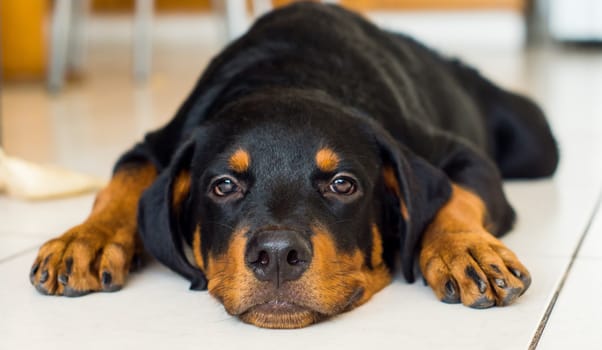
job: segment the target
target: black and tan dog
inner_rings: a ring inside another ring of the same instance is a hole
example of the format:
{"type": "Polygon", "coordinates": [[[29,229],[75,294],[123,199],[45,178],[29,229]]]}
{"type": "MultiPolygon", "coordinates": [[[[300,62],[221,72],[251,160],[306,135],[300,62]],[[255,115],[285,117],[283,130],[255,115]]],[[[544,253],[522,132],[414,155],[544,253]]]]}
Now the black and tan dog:
{"type": "Polygon", "coordinates": [[[502,178],[532,178],[552,175],[559,159],[556,145],[541,110],[527,99],[500,89],[458,61],[445,59],[407,37],[385,32],[356,15],[338,7],[305,3],[286,7],[264,16],[243,36],[214,59],[171,123],[152,133],[119,160],[110,183],[98,196],[88,220],[42,246],[31,270],[31,283],[44,294],[75,296],[98,291],[116,291],[123,286],[135,256],[145,251],[192,282],[192,289],[208,289],[233,316],[262,327],[279,328],[302,327],[359,306],[388,284],[397,259],[407,281],[413,281],[417,266],[438,299],[477,308],[509,305],[530,286],[530,274],[517,257],[496,238],[511,229],[515,216],[502,191],[502,178]]]}

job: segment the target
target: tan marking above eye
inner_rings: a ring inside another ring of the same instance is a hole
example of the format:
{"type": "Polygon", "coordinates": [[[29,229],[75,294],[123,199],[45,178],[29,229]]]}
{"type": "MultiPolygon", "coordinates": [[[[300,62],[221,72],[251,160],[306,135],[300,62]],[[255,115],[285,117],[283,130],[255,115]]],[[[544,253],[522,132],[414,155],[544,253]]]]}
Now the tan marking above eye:
{"type": "Polygon", "coordinates": [[[339,157],[332,149],[328,148],[321,148],[316,154],[315,158],[316,164],[319,169],[324,172],[331,172],[335,170],[338,166],[340,161],[339,157]]]}
{"type": "Polygon", "coordinates": [[[250,155],[245,149],[239,148],[231,155],[228,161],[229,167],[234,171],[240,173],[246,172],[250,168],[251,159],[250,155]]]}

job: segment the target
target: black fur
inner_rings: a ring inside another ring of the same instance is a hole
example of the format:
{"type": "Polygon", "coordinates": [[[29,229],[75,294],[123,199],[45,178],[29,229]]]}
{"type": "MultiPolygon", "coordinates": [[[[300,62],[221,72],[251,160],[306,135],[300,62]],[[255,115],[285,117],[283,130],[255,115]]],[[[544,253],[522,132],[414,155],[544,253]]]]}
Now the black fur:
{"type": "Polygon", "coordinates": [[[243,219],[255,225],[251,229],[284,222],[306,232],[309,218],[327,223],[335,234],[340,248],[370,250],[369,224],[373,220],[383,227],[386,259],[392,265],[392,254],[400,248],[405,278],[413,280],[413,263],[422,231],[450,194],[450,180],[470,188],[485,201],[493,234],[501,235],[511,228],[515,216],[502,191],[502,176],[528,178],[552,175],[558,161],[557,147],[541,110],[527,98],[507,92],[486,80],[476,71],[455,60],[446,59],[408,37],[383,31],[355,14],[335,6],[301,3],[275,11],[259,19],[248,33],[230,45],[213,60],[172,121],[161,129],[150,134],[118,162],[117,168],[145,159],[155,164],[161,174],[156,182],[144,195],[140,204],[139,226],[146,248],[162,262],[204,288],[204,276],[185,259],[182,244],[191,244],[191,233],[196,224],[202,225],[202,252],[223,252],[234,227],[243,219]],[[313,167],[313,156],[320,145],[329,145],[343,155],[342,167],[356,172],[363,190],[362,199],[349,204],[325,202],[314,196],[314,185],[333,174],[318,174],[313,167]],[[241,175],[240,181],[253,189],[243,203],[217,203],[207,194],[213,177],[227,172],[225,156],[240,144],[250,150],[253,159],[251,172],[241,175]],[[380,170],[386,164],[394,166],[410,216],[409,222],[402,222],[398,210],[392,210],[379,184],[380,170]],[[185,217],[175,220],[169,207],[172,180],[183,167],[191,170],[193,185],[184,209],[185,217]],[[392,242],[400,240],[402,245],[391,247],[392,242]]]}
{"type": "Polygon", "coordinates": [[[191,289],[205,289],[208,283],[202,271],[194,267],[185,258],[182,234],[184,228],[178,219],[171,204],[172,193],[173,189],[172,184],[179,172],[185,169],[189,169],[196,144],[194,138],[181,147],[174,157],[170,168],[163,171],[155,181],[152,186],[145,191],[140,201],[138,213],[138,227],[140,235],[143,239],[146,250],[162,263],[181,274],[191,281],[191,289]]]}

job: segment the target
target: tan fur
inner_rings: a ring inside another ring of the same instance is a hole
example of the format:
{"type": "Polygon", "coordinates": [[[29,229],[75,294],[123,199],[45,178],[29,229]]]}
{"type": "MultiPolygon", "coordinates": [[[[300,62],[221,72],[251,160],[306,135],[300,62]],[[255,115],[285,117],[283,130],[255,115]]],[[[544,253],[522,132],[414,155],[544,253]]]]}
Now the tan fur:
{"type": "Polygon", "coordinates": [[[389,166],[385,166],[383,169],[383,176],[385,187],[391,191],[395,194],[399,201],[400,210],[402,217],[405,221],[409,221],[409,215],[405,201],[402,196],[399,183],[398,182],[393,168],[389,166]]]}
{"type": "Polygon", "coordinates": [[[340,161],[339,157],[332,149],[328,148],[322,148],[315,154],[315,161],[318,168],[319,169],[324,172],[330,172],[335,171],[338,166],[340,161]]]}
{"type": "Polygon", "coordinates": [[[209,292],[222,301],[227,311],[231,314],[239,316],[243,321],[265,328],[300,328],[316,322],[324,318],[349,310],[366,302],[375,293],[390,283],[391,276],[382,259],[382,239],[376,225],[372,225],[373,247],[371,256],[372,268],[368,267],[360,250],[349,253],[345,253],[337,251],[332,235],[320,225],[313,226],[314,234],[312,238],[313,258],[308,268],[298,280],[290,282],[281,287],[281,292],[293,296],[294,302],[303,307],[303,311],[287,314],[267,314],[256,311],[252,308],[247,310],[249,306],[265,302],[265,292],[270,289],[269,282],[259,282],[244,262],[244,250],[246,246],[245,228],[236,230],[230,242],[228,250],[222,257],[209,257],[205,272],[209,282],[209,292]]]}
{"type": "Polygon", "coordinates": [[[205,267],[204,260],[202,254],[201,237],[201,233],[200,224],[195,231],[193,235],[193,252],[195,261],[198,267],[205,272],[205,267]]]}
{"type": "Polygon", "coordinates": [[[172,206],[176,209],[176,213],[179,210],[180,206],[184,200],[188,195],[190,191],[191,182],[191,178],[190,171],[184,170],[179,173],[174,180],[173,185],[172,206]]]}
{"type": "Polygon", "coordinates": [[[234,171],[238,173],[242,173],[246,172],[249,168],[251,163],[251,159],[250,154],[245,149],[239,148],[231,155],[228,161],[229,167],[234,171]]]}
{"type": "Polygon", "coordinates": [[[372,269],[368,269],[365,265],[362,267],[362,271],[365,277],[363,297],[358,302],[355,306],[358,306],[366,302],[375,294],[390,283],[391,279],[391,275],[383,260],[383,248],[382,236],[376,224],[372,224],[372,238],[373,236],[371,261],[372,269]]]}
{"type": "Polygon", "coordinates": [[[107,187],[98,194],[91,214],[83,223],[71,229],[61,236],[46,243],[40,249],[34,265],[42,264],[32,279],[32,283],[41,287],[46,293],[60,295],[64,293],[64,286],[56,280],[60,275],[69,275],[67,287],[78,292],[100,291],[103,271],[111,274],[113,286],[121,286],[125,282],[133,255],[140,245],[136,232],[137,228],[136,221],[138,202],[142,193],[156,177],[156,169],[150,164],[134,168],[127,167],[120,170],[114,175],[107,187]],[[39,283],[43,271],[47,271],[49,277],[45,283],[39,283]],[[67,259],[73,260],[71,273],[67,274],[67,259]]]}
{"type": "Polygon", "coordinates": [[[525,287],[521,281],[508,271],[507,267],[518,268],[524,276],[528,276],[528,272],[512,252],[505,247],[503,243],[487,232],[484,226],[486,215],[485,205],[477,195],[455,184],[452,187],[452,195],[450,199],[440,210],[424,233],[420,258],[420,267],[427,282],[433,289],[438,298],[442,300],[445,298],[445,286],[451,279],[459,289],[459,296],[462,303],[468,306],[474,306],[486,300],[494,302],[498,305],[505,305],[513,302],[515,298],[512,290],[521,290],[525,287]],[[467,269],[473,269],[476,275],[486,283],[486,290],[482,293],[477,284],[467,273],[467,269]],[[507,288],[500,288],[494,281],[503,280],[506,284],[507,288]]]}
{"type": "Polygon", "coordinates": [[[248,228],[244,227],[235,231],[229,243],[227,253],[221,256],[216,256],[210,254],[204,271],[208,281],[208,291],[222,302],[228,312],[236,314],[239,310],[240,305],[245,302],[244,297],[244,293],[251,290],[258,283],[253,274],[246,266],[244,258],[246,243],[246,238],[244,235],[248,228]]]}

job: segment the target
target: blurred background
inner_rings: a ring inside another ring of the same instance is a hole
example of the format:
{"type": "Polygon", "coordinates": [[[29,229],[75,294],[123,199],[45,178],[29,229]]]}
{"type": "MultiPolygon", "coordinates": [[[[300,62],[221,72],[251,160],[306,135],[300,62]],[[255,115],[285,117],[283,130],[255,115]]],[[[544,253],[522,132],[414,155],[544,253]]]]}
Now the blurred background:
{"type": "MultiPolygon", "coordinates": [[[[0,0],[1,84],[0,144],[8,154],[35,162],[50,163],[107,178],[115,159],[149,130],[160,126],[172,117],[213,55],[246,30],[254,18],[271,9],[292,2],[285,0],[0,0]]],[[[574,104],[587,105],[592,115],[601,112],[602,76],[602,0],[340,0],[335,2],[360,12],[382,27],[410,34],[449,56],[457,56],[474,65],[499,84],[532,96],[555,114],[552,123],[555,128],[579,128],[569,122],[574,104]]]]}

